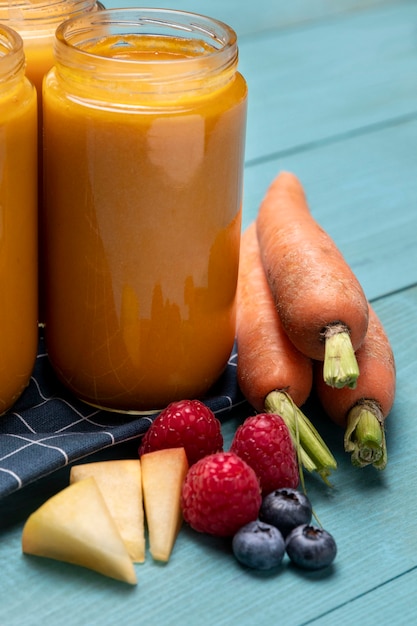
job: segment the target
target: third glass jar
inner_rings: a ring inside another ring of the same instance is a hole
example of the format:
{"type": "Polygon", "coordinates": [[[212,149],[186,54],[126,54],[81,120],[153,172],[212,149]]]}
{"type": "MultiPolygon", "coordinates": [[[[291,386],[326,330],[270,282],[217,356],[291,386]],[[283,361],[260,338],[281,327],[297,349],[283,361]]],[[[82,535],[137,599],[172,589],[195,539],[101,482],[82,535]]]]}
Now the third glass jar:
{"type": "Polygon", "coordinates": [[[0,22],[16,30],[23,39],[26,62],[26,74],[37,90],[39,102],[41,98],[43,77],[53,64],[53,49],[55,30],[59,24],[70,17],[79,15],[85,12],[94,11],[102,6],[94,0],[17,0],[13,2],[0,0],[0,22]]]}
{"type": "Polygon", "coordinates": [[[160,409],[173,400],[203,396],[222,373],[233,346],[235,331],[235,303],[240,237],[247,86],[237,69],[238,55],[236,35],[230,27],[212,18],[178,11],[155,9],[110,9],[66,21],[56,30],[55,67],[48,73],[44,86],[45,247],[46,255],[46,338],[49,357],[61,381],[85,402],[113,411],[136,412],[160,409]]]}
{"type": "MultiPolygon", "coordinates": [[[[38,105],[38,202],[39,222],[43,220],[43,178],[42,155],[43,124],[42,117],[42,85],[44,76],[54,64],[54,50],[55,33],[57,26],[66,19],[102,9],[103,5],[95,0],[16,0],[12,2],[8,0],[0,0],[0,23],[10,27],[20,35],[23,41],[25,60],[25,72],[27,77],[36,88],[38,105]]],[[[39,321],[44,323],[44,316],[43,293],[44,289],[43,278],[43,242],[39,241],[40,270],[39,295],[39,321]]]]}

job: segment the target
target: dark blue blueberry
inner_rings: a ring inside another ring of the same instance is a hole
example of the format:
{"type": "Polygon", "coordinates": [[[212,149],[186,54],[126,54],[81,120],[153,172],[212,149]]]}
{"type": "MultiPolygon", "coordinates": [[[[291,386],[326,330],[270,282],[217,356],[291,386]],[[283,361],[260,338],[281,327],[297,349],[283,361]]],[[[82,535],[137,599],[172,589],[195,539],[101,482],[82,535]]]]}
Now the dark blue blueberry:
{"type": "Polygon", "coordinates": [[[305,569],[314,570],[326,567],[332,563],[336,556],[337,550],[336,543],[332,535],[325,530],[308,524],[304,524],[296,528],[290,533],[286,539],[286,551],[290,559],[298,566],[305,569]]]}
{"type": "Polygon", "coordinates": [[[278,528],[282,534],[284,538],[295,528],[300,525],[310,523],[312,516],[312,506],[307,496],[303,493],[291,488],[280,488],[266,495],[263,499],[259,514],[259,519],[278,528]]]}
{"type": "Polygon", "coordinates": [[[285,553],[285,542],[279,530],[273,526],[257,520],[244,525],[234,536],[232,542],[232,546],[233,552],[238,561],[247,566],[254,569],[263,570],[271,569],[280,565],[285,553]]]}

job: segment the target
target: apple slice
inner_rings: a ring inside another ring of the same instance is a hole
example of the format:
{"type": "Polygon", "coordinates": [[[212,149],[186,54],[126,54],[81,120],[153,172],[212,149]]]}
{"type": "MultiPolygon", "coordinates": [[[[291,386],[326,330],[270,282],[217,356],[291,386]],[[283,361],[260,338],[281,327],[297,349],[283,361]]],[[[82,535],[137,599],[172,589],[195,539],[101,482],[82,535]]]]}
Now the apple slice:
{"type": "Polygon", "coordinates": [[[138,563],[143,563],[145,559],[145,548],[144,515],[142,498],[141,471],[140,461],[136,459],[121,459],[81,464],[72,467],[70,473],[70,483],[77,482],[88,477],[94,477],[109,510],[117,526],[132,561],[138,563]]]}
{"type": "Polygon", "coordinates": [[[94,478],[88,478],[67,487],[49,499],[29,517],[24,526],[22,538],[22,549],[24,553],[50,558],[82,566],[116,579],[135,585],[137,581],[134,567],[115,523],[111,516],[94,478]]]}
{"type": "Polygon", "coordinates": [[[147,453],[141,456],[142,480],[142,486],[146,519],[149,536],[149,545],[152,556],[155,560],[167,562],[170,557],[174,544],[182,523],[181,498],[182,487],[188,468],[188,462],[184,448],[172,448],[159,450],[147,453]]]}

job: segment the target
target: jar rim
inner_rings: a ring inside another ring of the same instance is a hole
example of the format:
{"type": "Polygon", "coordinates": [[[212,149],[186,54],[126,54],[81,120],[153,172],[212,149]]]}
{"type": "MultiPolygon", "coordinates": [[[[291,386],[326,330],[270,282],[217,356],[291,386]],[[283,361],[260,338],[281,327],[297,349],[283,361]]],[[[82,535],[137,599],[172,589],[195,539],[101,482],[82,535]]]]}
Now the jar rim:
{"type": "Polygon", "coordinates": [[[98,12],[86,14],[67,19],[58,26],[55,35],[55,57],[58,62],[71,65],[77,63],[77,55],[81,55],[84,63],[90,63],[91,70],[98,63],[101,71],[112,68],[120,74],[138,78],[142,75],[148,77],[153,64],[163,65],[182,74],[187,66],[195,65],[197,59],[202,57],[209,58],[213,69],[220,69],[236,62],[237,54],[237,37],[235,31],[228,25],[214,18],[182,10],[138,7],[136,8],[118,8],[104,9],[98,12]],[[136,35],[153,33],[156,35],[166,31],[168,36],[189,39],[198,39],[207,43],[209,53],[187,57],[163,59],[142,59],[114,56],[105,56],[88,50],[88,45],[94,41],[94,29],[97,37],[101,30],[102,36],[114,33],[136,35]],[[73,57],[72,61],[68,58],[70,53],[73,57]]]}
{"type": "Polygon", "coordinates": [[[25,66],[25,58],[23,46],[23,40],[19,33],[7,25],[0,24],[0,81],[5,81],[23,74],[25,66]]]}

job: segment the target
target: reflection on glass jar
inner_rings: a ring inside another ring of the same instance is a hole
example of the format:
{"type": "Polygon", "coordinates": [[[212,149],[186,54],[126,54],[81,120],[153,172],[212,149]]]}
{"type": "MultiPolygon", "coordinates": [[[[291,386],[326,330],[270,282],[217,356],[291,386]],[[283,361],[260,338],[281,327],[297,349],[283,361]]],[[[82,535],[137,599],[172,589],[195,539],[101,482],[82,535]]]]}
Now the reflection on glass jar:
{"type": "Polygon", "coordinates": [[[0,311],[0,414],[9,409],[21,394],[28,383],[35,362],[38,336],[37,313],[37,109],[36,90],[25,76],[23,43],[18,33],[0,24],[0,285],[2,296],[0,311]]]}
{"type": "Polygon", "coordinates": [[[233,345],[235,328],[235,300],[241,221],[242,183],[246,113],[246,82],[237,70],[237,45],[235,33],[226,25],[206,17],[175,11],[144,9],[107,10],[64,23],[57,31],[55,68],[46,77],[44,95],[46,210],[45,231],[47,262],[46,338],[49,357],[59,377],[77,396],[94,405],[118,411],[144,411],[160,408],[175,399],[202,396],[224,370],[233,345]]]}

